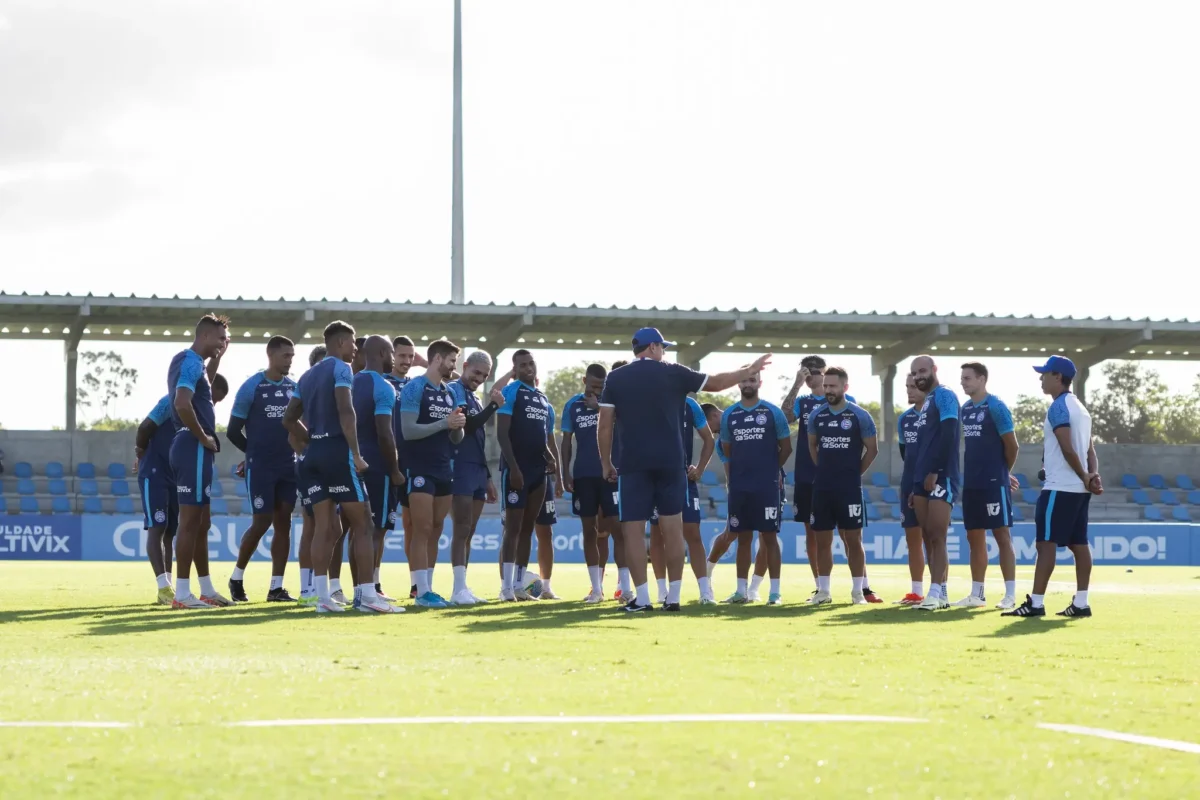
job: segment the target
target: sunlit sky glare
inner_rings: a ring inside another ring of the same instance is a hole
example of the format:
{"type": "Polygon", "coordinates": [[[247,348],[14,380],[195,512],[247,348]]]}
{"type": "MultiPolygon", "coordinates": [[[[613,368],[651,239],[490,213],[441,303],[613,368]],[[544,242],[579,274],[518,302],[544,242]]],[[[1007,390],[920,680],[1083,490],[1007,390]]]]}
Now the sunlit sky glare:
{"type": "MultiPolygon", "coordinates": [[[[1197,317],[1193,276],[1200,265],[1200,105],[1193,99],[1200,68],[1200,6],[1194,3],[814,3],[791,0],[547,2],[468,0],[463,4],[466,299],[482,302],[1178,318],[1197,317]]],[[[0,4],[0,289],[6,291],[441,301],[449,300],[452,4],[447,0],[170,0],[3,0],[0,4]]],[[[62,343],[4,341],[0,346],[3,375],[39,374],[39,392],[0,391],[0,423],[12,429],[64,424],[62,343]]],[[[116,348],[142,374],[134,395],[115,406],[117,416],[142,417],[165,390],[166,363],[178,346],[137,343],[116,348]]],[[[1038,390],[1030,359],[992,360],[991,389],[1006,399],[1038,390]]],[[[234,386],[265,362],[261,346],[237,344],[222,369],[234,386]]],[[[866,357],[845,357],[853,393],[864,401],[881,395],[866,357]]],[[[1199,367],[1155,363],[1174,390],[1189,390],[1199,367]]],[[[538,351],[543,373],[591,354],[538,351]]],[[[798,352],[780,352],[768,386],[796,370],[798,352]]],[[[740,354],[706,358],[706,371],[728,369],[748,359],[740,354]]],[[[946,383],[957,386],[957,356],[946,383]]]]}

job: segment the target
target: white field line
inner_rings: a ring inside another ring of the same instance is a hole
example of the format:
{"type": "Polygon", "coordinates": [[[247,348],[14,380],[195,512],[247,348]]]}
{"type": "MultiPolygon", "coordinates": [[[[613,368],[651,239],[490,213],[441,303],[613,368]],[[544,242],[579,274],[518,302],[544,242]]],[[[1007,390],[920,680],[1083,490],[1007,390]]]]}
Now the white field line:
{"type": "Polygon", "coordinates": [[[130,723],[118,722],[88,721],[0,721],[0,728],[85,728],[102,729],[125,728],[131,727],[130,723]]]}
{"type": "Polygon", "coordinates": [[[1119,741],[1191,753],[1200,754],[1200,744],[1125,733],[1081,726],[1064,724],[1039,723],[1038,727],[1043,729],[1086,736],[1090,736],[1119,741]]]}
{"type": "Polygon", "coordinates": [[[679,714],[670,715],[504,716],[457,716],[362,718],[298,719],[255,720],[227,723],[233,727],[289,727],[367,725],[433,725],[542,724],[617,724],[640,723],[676,724],[681,723],[727,723],[731,722],[766,723],[925,723],[926,719],[868,715],[815,714],[679,714]]]}

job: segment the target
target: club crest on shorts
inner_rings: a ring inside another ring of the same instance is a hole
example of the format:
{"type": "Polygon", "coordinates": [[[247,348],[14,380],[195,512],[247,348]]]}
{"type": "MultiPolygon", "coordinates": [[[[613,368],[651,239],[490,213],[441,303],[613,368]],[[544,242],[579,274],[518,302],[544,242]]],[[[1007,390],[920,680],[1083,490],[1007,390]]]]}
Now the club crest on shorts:
{"type": "Polygon", "coordinates": [[[165,523],[166,519],[166,515],[164,511],[160,509],[154,513],[154,518],[155,522],[160,524],[165,523]]]}
{"type": "Polygon", "coordinates": [[[255,510],[260,510],[263,508],[264,504],[263,500],[261,496],[255,496],[253,503],[255,510]]]}
{"type": "Polygon", "coordinates": [[[848,417],[844,417],[840,423],[840,427],[844,430],[849,430],[852,426],[852,420],[848,417]]]}
{"type": "Polygon", "coordinates": [[[395,522],[397,517],[396,511],[392,510],[394,511],[389,512],[388,517],[388,522],[395,522]]]}
{"type": "Polygon", "coordinates": [[[731,527],[739,527],[739,522],[738,517],[734,516],[729,518],[729,523],[731,527]]]}
{"type": "Polygon", "coordinates": [[[766,413],[759,413],[755,418],[756,424],[762,426],[767,424],[768,419],[766,413]]]}
{"type": "Polygon", "coordinates": [[[519,500],[519,494],[515,491],[510,491],[507,497],[509,504],[516,504],[519,500]]]}
{"type": "Polygon", "coordinates": [[[204,487],[204,493],[205,497],[210,497],[211,495],[211,485],[204,487]]]}
{"type": "Polygon", "coordinates": [[[416,488],[422,488],[425,484],[425,480],[423,476],[418,476],[413,479],[413,486],[416,488]]]}

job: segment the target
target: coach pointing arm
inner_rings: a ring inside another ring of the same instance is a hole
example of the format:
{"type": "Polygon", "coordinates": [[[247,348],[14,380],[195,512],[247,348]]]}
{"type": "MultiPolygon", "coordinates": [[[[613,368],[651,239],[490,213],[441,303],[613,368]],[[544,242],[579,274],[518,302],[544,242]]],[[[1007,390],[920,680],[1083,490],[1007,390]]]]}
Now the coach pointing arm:
{"type": "Polygon", "coordinates": [[[751,376],[760,372],[769,365],[772,357],[769,353],[760,357],[754,362],[735,371],[723,373],[708,375],[702,390],[709,392],[720,392],[735,386],[751,376]]]}

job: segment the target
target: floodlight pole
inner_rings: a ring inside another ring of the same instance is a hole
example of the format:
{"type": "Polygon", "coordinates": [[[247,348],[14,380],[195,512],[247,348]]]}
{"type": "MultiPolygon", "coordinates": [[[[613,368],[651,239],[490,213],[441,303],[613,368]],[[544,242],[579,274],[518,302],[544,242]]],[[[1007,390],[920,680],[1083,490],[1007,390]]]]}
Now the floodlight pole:
{"type": "Polygon", "coordinates": [[[461,0],[455,0],[454,8],[453,59],[453,107],[452,130],[452,279],[451,302],[455,304],[465,303],[464,277],[463,196],[462,102],[461,0]]]}

